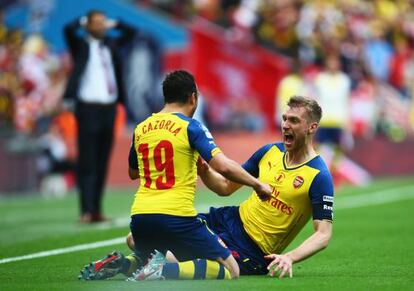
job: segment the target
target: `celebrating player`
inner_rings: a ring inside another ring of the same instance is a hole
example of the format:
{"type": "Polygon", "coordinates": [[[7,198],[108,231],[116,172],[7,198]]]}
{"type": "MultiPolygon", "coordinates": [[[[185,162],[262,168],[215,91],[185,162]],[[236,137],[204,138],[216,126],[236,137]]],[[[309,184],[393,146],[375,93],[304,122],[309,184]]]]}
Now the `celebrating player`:
{"type": "MultiPolygon", "coordinates": [[[[302,97],[294,96],[288,102],[288,109],[284,112],[282,124],[283,143],[268,144],[259,149],[242,167],[262,182],[270,184],[273,188],[272,199],[262,202],[252,195],[238,207],[211,208],[209,213],[203,216],[211,229],[219,235],[232,251],[240,267],[241,274],[264,274],[270,271],[270,275],[274,275],[280,270],[280,279],[287,274],[292,277],[292,264],[303,260],[328,246],[332,233],[333,195],[333,187],[332,178],[327,167],[322,159],[314,150],[312,141],[322,115],[322,110],[316,101],[302,97]],[[282,252],[296,236],[308,221],[312,213],[314,233],[309,237],[298,247],[284,254],[282,252]],[[273,260],[267,265],[266,259],[273,260]]],[[[204,169],[200,169],[199,173],[205,184],[212,190],[223,195],[229,195],[242,186],[224,178],[204,163],[204,169]]]]}
{"type": "MultiPolygon", "coordinates": [[[[292,264],[303,260],[328,246],[332,233],[333,193],[333,185],[331,175],[323,160],[313,149],[312,141],[322,114],[322,110],[316,101],[302,97],[291,97],[288,103],[288,109],[284,112],[282,124],[283,143],[268,144],[259,149],[242,167],[263,182],[270,184],[273,188],[272,199],[265,201],[260,201],[254,193],[238,207],[231,207],[211,208],[209,213],[199,215],[218,236],[222,239],[232,252],[239,265],[241,275],[265,274],[269,272],[273,276],[279,272],[280,279],[287,274],[292,277],[292,264]],[[298,247],[287,253],[281,253],[297,235],[312,215],[313,219],[314,233],[298,247]]],[[[242,186],[228,180],[216,172],[204,162],[199,168],[199,174],[203,181],[210,189],[223,196],[229,195],[242,186]]],[[[128,244],[133,248],[133,240],[129,235],[128,244]]]]}
{"type": "MultiPolygon", "coordinates": [[[[243,166],[250,174],[269,184],[273,187],[272,199],[264,202],[257,198],[254,191],[251,196],[238,207],[231,207],[211,208],[209,213],[198,215],[226,244],[232,252],[240,268],[241,275],[265,274],[270,271],[270,275],[274,275],[280,270],[280,279],[287,274],[293,275],[292,264],[303,260],[328,246],[332,233],[333,187],[331,175],[321,157],[315,153],[312,144],[312,140],[317,128],[322,112],[316,101],[296,96],[289,99],[288,108],[283,115],[282,129],[283,135],[283,143],[269,144],[259,149],[243,166]],[[287,253],[281,254],[300,231],[312,215],[315,232],[298,247],[287,253]]],[[[229,195],[238,189],[242,185],[227,180],[204,162],[199,167],[199,175],[210,189],[223,196],[229,195]]],[[[134,240],[130,234],[127,241],[130,248],[134,249],[134,240]]],[[[160,278],[166,275],[162,271],[156,276],[151,276],[146,279],[160,278]]],[[[111,269],[110,264],[106,264],[101,270],[111,269]]],[[[159,269],[164,270],[163,262],[158,264],[159,269]]],[[[198,268],[195,264],[194,271],[198,268]]]]}
{"type": "MultiPolygon", "coordinates": [[[[149,262],[163,262],[163,276],[170,278],[187,278],[184,273],[192,273],[194,264],[198,264],[199,276],[205,278],[237,278],[239,274],[239,267],[230,251],[197,215],[194,204],[197,174],[197,162],[199,155],[216,171],[228,179],[253,188],[260,199],[267,200],[271,195],[271,188],[250,175],[235,162],[227,158],[215,144],[210,132],[192,117],[197,106],[197,89],[193,76],[185,71],[176,71],[167,75],[163,83],[165,105],[161,112],[154,114],[139,124],[135,129],[129,157],[129,176],[133,179],[140,178],[140,186],[135,196],[131,211],[131,231],[135,244],[135,255],[125,258],[119,253],[114,253],[104,260],[85,267],[80,274],[83,279],[101,279],[114,275],[110,266],[122,267],[122,271],[128,273],[140,266],[144,260],[148,258],[152,250],[158,250],[149,262]],[[170,258],[174,263],[166,263],[164,255],[169,249],[176,258],[170,258]],[[188,262],[185,261],[195,258],[202,259],[188,262]]],[[[140,280],[152,275],[147,273],[143,278],[142,272],[137,272],[130,280],[140,280]]],[[[153,277],[159,274],[154,271],[153,277]]]]}

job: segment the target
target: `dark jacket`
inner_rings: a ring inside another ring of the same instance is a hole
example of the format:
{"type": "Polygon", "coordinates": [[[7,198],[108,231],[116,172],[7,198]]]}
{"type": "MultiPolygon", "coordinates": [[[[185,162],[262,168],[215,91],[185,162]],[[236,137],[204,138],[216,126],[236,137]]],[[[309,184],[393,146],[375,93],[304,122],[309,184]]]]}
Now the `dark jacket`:
{"type": "MultiPolygon", "coordinates": [[[[71,54],[74,66],[69,78],[65,92],[63,97],[66,99],[72,99],[76,101],[79,98],[78,93],[84,71],[86,67],[89,56],[89,44],[85,36],[81,34],[81,28],[80,22],[78,19],[66,25],[64,29],[65,38],[71,54]]],[[[104,37],[103,42],[109,48],[111,55],[114,68],[115,77],[118,90],[118,102],[124,102],[126,99],[125,89],[123,83],[120,50],[132,41],[135,35],[135,29],[120,21],[119,20],[115,29],[119,31],[119,37],[104,37]]]]}

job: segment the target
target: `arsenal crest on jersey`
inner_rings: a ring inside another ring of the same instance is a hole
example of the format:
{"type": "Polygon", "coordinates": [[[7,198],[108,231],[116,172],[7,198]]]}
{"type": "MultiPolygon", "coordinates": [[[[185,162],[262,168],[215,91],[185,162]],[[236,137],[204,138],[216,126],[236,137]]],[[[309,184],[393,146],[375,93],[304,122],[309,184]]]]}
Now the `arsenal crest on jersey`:
{"type": "Polygon", "coordinates": [[[296,176],[293,182],[293,185],[295,189],[296,189],[300,188],[303,184],[304,183],[304,179],[300,176],[296,176]]]}

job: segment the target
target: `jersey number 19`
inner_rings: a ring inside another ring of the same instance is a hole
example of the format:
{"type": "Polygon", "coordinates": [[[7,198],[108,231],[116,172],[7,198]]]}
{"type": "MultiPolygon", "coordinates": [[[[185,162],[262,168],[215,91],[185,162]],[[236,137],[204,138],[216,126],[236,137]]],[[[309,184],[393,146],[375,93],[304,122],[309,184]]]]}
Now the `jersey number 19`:
{"type": "MultiPolygon", "coordinates": [[[[162,140],[155,146],[153,154],[153,159],[156,171],[162,173],[156,178],[155,183],[157,189],[169,189],[173,187],[175,183],[174,166],[173,159],[174,155],[173,146],[170,141],[166,140],[162,140]],[[163,162],[163,156],[162,152],[164,152],[165,158],[163,162]]],[[[143,168],[145,181],[144,187],[150,188],[152,183],[150,168],[149,153],[149,145],[146,143],[139,145],[138,150],[142,155],[143,168]]]]}

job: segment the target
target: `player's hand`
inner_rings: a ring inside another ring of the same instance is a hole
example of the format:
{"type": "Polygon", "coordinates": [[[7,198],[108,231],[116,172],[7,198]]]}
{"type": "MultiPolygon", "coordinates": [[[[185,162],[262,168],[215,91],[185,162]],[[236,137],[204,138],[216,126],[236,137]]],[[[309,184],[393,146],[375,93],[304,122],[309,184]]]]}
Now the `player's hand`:
{"type": "Polygon", "coordinates": [[[259,182],[257,186],[254,189],[260,200],[265,201],[269,200],[272,196],[272,188],[267,184],[260,182],[259,182]]]}
{"type": "Polygon", "coordinates": [[[197,163],[197,174],[200,176],[202,176],[206,174],[209,169],[209,166],[207,162],[205,161],[200,157],[199,156],[197,163]]]}
{"type": "Polygon", "coordinates": [[[292,269],[293,261],[291,257],[287,255],[283,255],[271,254],[264,257],[268,259],[273,261],[268,265],[267,269],[269,270],[269,275],[273,277],[274,276],[280,271],[279,279],[283,278],[287,273],[291,279],[293,276],[293,271],[292,269]]]}

